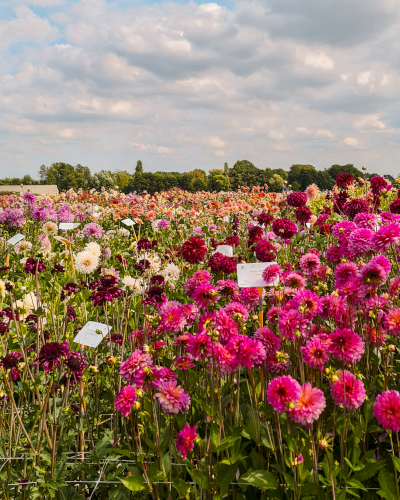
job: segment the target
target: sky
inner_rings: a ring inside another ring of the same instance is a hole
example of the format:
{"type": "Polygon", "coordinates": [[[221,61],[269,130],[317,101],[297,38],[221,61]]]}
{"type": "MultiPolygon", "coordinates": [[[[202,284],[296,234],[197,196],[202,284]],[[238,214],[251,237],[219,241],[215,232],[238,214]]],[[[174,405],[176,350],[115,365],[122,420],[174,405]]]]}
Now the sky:
{"type": "Polygon", "coordinates": [[[237,160],[246,159],[259,168],[281,168],[288,170],[292,164],[305,163],[322,170],[333,164],[352,164],[380,174],[400,174],[400,2],[396,0],[225,0],[211,3],[180,0],[161,2],[146,0],[0,0],[0,177],[30,175],[36,179],[40,165],[61,162],[88,166],[94,172],[104,169],[134,171],[137,160],[141,160],[145,171],[182,171],[222,168],[226,161],[231,168],[237,160]]]}

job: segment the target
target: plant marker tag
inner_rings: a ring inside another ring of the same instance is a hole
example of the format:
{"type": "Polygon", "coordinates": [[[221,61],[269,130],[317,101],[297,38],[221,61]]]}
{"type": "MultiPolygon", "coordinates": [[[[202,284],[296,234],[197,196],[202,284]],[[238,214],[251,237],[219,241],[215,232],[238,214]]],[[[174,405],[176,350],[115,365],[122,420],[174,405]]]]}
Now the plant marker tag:
{"type": "Polygon", "coordinates": [[[80,223],[59,223],[59,230],[69,230],[74,229],[80,226],[80,223]]]}
{"type": "Polygon", "coordinates": [[[213,253],[213,255],[218,252],[225,256],[229,257],[233,257],[233,247],[229,245],[218,245],[216,249],[213,253]]]}
{"type": "Polygon", "coordinates": [[[107,335],[109,330],[110,332],[113,327],[109,327],[105,324],[100,323],[92,321],[89,321],[78,333],[74,339],[74,343],[79,343],[84,345],[96,348],[107,335]],[[96,331],[100,331],[101,333],[97,333],[96,331]]]}
{"type": "Polygon", "coordinates": [[[311,223],[306,223],[306,227],[308,228],[311,228],[311,223]]]}
{"type": "Polygon", "coordinates": [[[54,236],[54,239],[63,243],[68,246],[72,245],[72,242],[65,238],[60,236],[54,236]]]}
{"type": "Polygon", "coordinates": [[[222,220],[225,222],[229,222],[230,218],[229,220],[229,216],[224,216],[222,220]]]}
{"type": "Polygon", "coordinates": [[[133,226],[135,223],[132,219],[128,218],[120,221],[122,222],[122,223],[127,226],[133,226]]]}
{"type": "Polygon", "coordinates": [[[18,234],[14,236],[8,240],[7,239],[7,244],[11,246],[13,246],[17,244],[20,241],[24,239],[24,235],[20,233],[18,233],[18,234]]]}
{"type": "MultiPolygon", "coordinates": [[[[237,276],[239,288],[263,287],[267,286],[265,282],[262,277],[263,271],[268,267],[273,264],[278,264],[275,262],[270,262],[266,263],[265,262],[261,263],[251,263],[237,264],[237,276]]],[[[278,284],[278,281],[272,285],[278,284]]]]}

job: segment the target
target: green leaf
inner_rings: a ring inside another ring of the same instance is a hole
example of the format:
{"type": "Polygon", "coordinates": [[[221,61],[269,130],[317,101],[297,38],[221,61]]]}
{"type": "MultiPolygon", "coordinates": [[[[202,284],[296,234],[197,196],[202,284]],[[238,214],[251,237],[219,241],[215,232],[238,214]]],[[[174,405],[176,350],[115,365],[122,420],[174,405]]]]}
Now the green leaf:
{"type": "Polygon", "coordinates": [[[400,459],[394,456],[391,456],[393,463],[398,472],[400,472],[400,459]]]}
{"type": "Polygon", "coordinates": [[[246,476],[242,476],[241,480],[242,479],[252,485],[263,490],[276,489],[280,486],[274,474],[268,471],[254,471],[246,476]]]}
{"type": "Polygon", "coordinates": [[[388,500],[397,500],[397,492],[395,480],[394,475],[389,472],[385,470],[381,469],[379,473],[378,480],[380,486],[384,492],[384,498],[388,500]]]}
{"type": "Polygon", "coordinates": [[[132,455],[130,451],[129,450],[125,450],[118,448],[110,448],[106,450],[109,452],[118,455],[122,455],[128,458],[128,459],[132,459],[132,455]]]}
{"type": "Polygon", "coordinates": [[[347,485],[351,486],[352,487],[360,489],[364,491],[368,491],[367,490],[361,482],[353,478],[348,481],[347,480],[347,485]]]}
{"type": "Polygon", "coordinates": [[[360,471],[355,473],[353,477],[353,478],[358,480],[359,481],[364,482],[372,477],[385,465],[385,460],[378,462],[372,462],[367,464],[365,468],[360,471]]]}
{"type": "Polygon", "coordinates": [[[232,437],[227,437],[222,439],[220,443],[216,448],[216,452],[220,452],[229,448],[238,440],[241,438],[239,437],[234,437],[230,436],[232,437]]]}
{"type": "Polygon", "coordinates": [[[223,497],[228,493],[231,484],[235,479],[236,473],[238,469],[237,465],[221,465],[219,471],[218,476],[218,480],[220,496],[223,497]]]}
{"type": "Polygon", "coordinates": [[[131,476],[129,477],[123,478],[119,478],[119,479],[127,489],[134,492],[143,490],[146,488],[146,484],[144,482],[142,477],[131,476]]]}
{"type": "Polygon", "coordinates": [[[319,485],[315,483],[311,482],[309,482],[304,484],[303,484],[301,488],[301,498],[302,498],[309,495],[318,495],[319,487],[319,485]]]}
{"type": "Polygon", "coordinates": [[[173,485],[174,487],[178,492],[180,497],[182,497],[186,499],[189,499],[190,491],[188,491],[189,489],[189,485],[187,485],[183,479],[177,478],[173,481],[173,485]]]}

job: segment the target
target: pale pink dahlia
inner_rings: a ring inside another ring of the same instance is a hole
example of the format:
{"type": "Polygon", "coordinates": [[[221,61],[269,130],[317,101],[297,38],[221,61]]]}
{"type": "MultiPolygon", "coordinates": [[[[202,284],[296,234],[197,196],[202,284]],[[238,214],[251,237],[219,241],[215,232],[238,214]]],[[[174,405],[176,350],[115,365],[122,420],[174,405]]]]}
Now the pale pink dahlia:
{"type": "Polygon", "coordinates": [[[131,408],[135,403],[137,398],[136,391],[135,387],[129,385],[124,387],[123,387],[118,395],[115,399],[115,406],[117,411],[121,413],[126,418],[131,412],[131,408]]]}
{"type": "Polygon", "coordinates": [[[343,330],[337,329],[329,335],[329,348],[330,352],[337,360],[346,363],[356,363],[360,360],[365,351],[365,345],[360,336],[353,331],[344,328],[343,330]]]}
{"type": "Polygon", "coordinates": [[[318,270],[320,265],[320,260],[318,256],[313,253],[309,252],[304,255],[300,258],[299,263],[300,267],[302,270],[306,275],[311,276],[315,274],[318,270]]]}
{"type": "Polygon", "coordinates": [[[190,404],[190,396],[184,392],[184,390],[179,386],[177,386],[176,380],[167,382],[160,386],[159,392],[155,394],[159,402],[164,413],[169,414],[177,414],[180,412],[184,412],[188,411],[190,404]]]}
{"type": "Polygon", "coordinates": [[[192,428],[186,423],[184,428],[179,433],[176,439],[176,447],[177,451],[181,454],[182,459],[184,460],[186,459],[186,455],[188,451],[192,451],[194,447],[194,443],[197,438],[196,429],[196,424],[192,428]]]}
{"type": "Polygon", "coordinates": [[[359,408],[366,398],[366,392],[363,383],[347,370],[338,370],[337,374],[340,380],[331,383],[331,390],[333,401],[338,405],[342,405],[347,410],[353,410],[359,408]]]}
{"type": "Polygon", "coordinates": [[[301,387],[301,394],[299,399],[295,404],[295,408],[288,410],[288,415],[296,422],[303,426],[309,426],[316,420],[317,420],[326,407],[326,401],[323,393],[320,389],[312,387],[312,383],[308,382],[301,387]]]}
{"type": "Polygon", "coordinates": [[[290,376],[278,376],[268,384],[267,395],[267,399],[275,411],[277,411],[281,414],[287,411],[290,403],[295,403],[299,400],[302,391],[299,383],[290,376]]]}
{"type": "Polygon", "coordinates": [[[384,391],[381,395],[377,396],[374,406],[374,415],[378,422],[385,430],[389,430],[395,432],[400,432],[400,395],[398,391],[394,390],[384,391]]]}

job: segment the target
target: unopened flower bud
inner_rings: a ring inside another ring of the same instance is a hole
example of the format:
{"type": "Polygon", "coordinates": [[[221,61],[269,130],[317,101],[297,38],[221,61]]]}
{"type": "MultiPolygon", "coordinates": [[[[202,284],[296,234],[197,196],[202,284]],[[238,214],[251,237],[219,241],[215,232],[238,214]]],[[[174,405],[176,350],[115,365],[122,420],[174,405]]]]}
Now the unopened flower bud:
{"type": "Polygon", "coordinates": [[[388,345],[388,348],[389,352],[393,353],[396,352],[396,346],[392,344],[388,345]]]}

